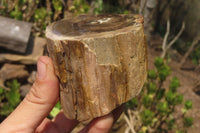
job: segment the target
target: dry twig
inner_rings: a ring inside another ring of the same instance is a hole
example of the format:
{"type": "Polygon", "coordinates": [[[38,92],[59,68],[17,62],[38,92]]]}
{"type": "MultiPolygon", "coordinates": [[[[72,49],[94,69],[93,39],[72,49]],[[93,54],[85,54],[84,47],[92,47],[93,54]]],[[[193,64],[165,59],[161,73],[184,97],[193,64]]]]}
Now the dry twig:
{"type": "Polygon", "coordinates": [[[167,30],[165,35],[164,38],[162,45],[162,50],[164,51],[166,48],[167,41],[170,31],[170,20],[168,20],[167,23],[167,30]]]}
{"type": "Polygon", "coordinates": [[[129,127],[132,132],[132,133],[136,133],[133,127],[133,126],[130,121],[126,115],[124,115],[124,117],[129,127]]]}
{"type": "Polygon", "coordinates": [[[178,33],[168,45],[167,44],[167,40],[170,33],[170,22],[168,19],[167,26],[167,31],[164,38],[162,46],[163,52],[161,56],[163,58],[164,58],[167,52],[174,43],[176,42],[183,32],[185,28],[185,22],[182,23],[182,26],[179,32],[178,33]]]}
{"type": "Polygon", "coordinates": [[[192,44],[188,50],[185,54],[180,63],[179,67],[180,69],[185,62],[188,57],[193,50],[196,45],[197,45],[200,40],[200,37],[199,37],[195,39],[192,44]]]}
{"type": "Polygon", "coordinates": [[[124,116],[126,123],[127,121],[128,127],[126,131],[127,132],[129,132],[130,129],[132,133],[136,133],[134,129],[135,125],[135,119],[136,119],[134,115],[134,112],[129,109],[128,108],[127,114],[128,112],[129,119],[125,114],[124,116]]]}
{"type": "Polygon", "coordinates": [[[130,129],[131,130],[129,126],[125,129],[125,132],[123,133],[129,133],[130,129]]]}

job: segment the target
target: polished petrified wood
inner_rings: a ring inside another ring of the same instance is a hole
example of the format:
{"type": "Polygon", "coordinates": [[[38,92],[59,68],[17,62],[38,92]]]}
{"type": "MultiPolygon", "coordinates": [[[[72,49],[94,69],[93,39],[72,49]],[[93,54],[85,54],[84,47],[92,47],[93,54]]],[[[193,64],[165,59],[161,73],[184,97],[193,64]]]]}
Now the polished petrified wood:
{"type": "Polygon", "coordinates": [[[94,118],[105,115],[111,112],[112,110],[131,99],[139,93],[146,79],[147,69],[147,61],[146,42],[143,27],[143,18],[138,15],[100,15],[96,16],[82,15],[77,17],[63,20],[53,23],[46,28],[46,36],[48,40],[48,45],[47,45],[50,57],[53,59],[56,73],[60,81],[60,98],[62,107],[67,118],[72,119],[76,119],[82,122],[88,122],[94,118]]]}

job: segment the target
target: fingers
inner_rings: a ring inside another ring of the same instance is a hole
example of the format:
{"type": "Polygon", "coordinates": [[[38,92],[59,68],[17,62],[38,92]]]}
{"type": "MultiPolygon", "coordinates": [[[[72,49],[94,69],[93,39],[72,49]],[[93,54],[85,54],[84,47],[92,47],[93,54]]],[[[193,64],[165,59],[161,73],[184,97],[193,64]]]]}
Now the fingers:
{"type": "Polygon", "coordinates": [[[57,133],[59,131],[55,124],[50,120],[46,118],[45,118],[40,125],[36,130],[35,133],[57,133]]]}
{"type": "Polygon", "coordinates": [[[67,133],[72,131],[75,126],[79,123],[77,120],[73,120],[67,119],[62,111],[54,118],[56,119],[53,120],[55,124],[56,124],[59,129],[59,131],[60,129],[62,133],[63,132],[67,133]]]}
{"type": "Polygon", "coordinates": [[[43,121],[38,128],[37,127],[36,133],[52,133],[50,132],[55,133],[57,132],[62,133],[70,133],[75,127],[78,123],[78,121],[76,120],[70,120],[65,117],[63,112],[61,111],[54,119],[53,121],[52,121],[48,119],[47,118],[43,120],[43,121]]]}
{"type": "Polygon", "coordinates": [[[39,58],[37,66],[38,70],[36,80],[30,91],[21,103],[13,113],[1,124],[0,128],[0,132],[4,131],[5,132],[17,132],[13,129],[18,129],[18,132],[33,132],[36,128],[43,120],[49,113],[54,106],[58,100],[59,96],[59,83],[54,71],[52,60],[48,57],[43,56],[39,58]]]}
{"type": "Polygon", "coordinates": [[[124,110],[124,105],[122,105],[120,106],[114,110],[109,114],[105,116],[94,119],[92,122],[79,132],[82,133],[108,133],[111,129],[113,125],[114,122],[117,121],[117,120],[120,116],[124,110]]]}
{"type": "Polygon", "coordinates": [[[107,115],[96,119],[92,122],[88,131],[88,133],[107,133],[111,130],[113,123],[114,119],[112,113],[107,115]]]}
{"type": "MultiPolygon", "coordinates": [[[[105,116],[98,118],[95,119],[88,125],[83,129],[79,132],[82,133],[106,133],[110,131],[112,127],[114,121],[116,121],[120,116],[124,109],[124,105],[121,105],[121,106],[112,111],[113,112],[105,116]]],[[[45,132],[49,133],[52,131],[56,132],[55,131],[55,127],[59,132],[64,132],[68,133],[72,131],[78,123],[78,121],[76,120],[71,120],[67,119],[62,111],[54,118],[53,122],[49,120],[44,121],[39,127],[40,130],[36,130],[39,132],[45,132]],[[50,127],[49,125],[54,125],[50,127]]]]}
{"type": "Polygon", "coordinates": [[[112,113],[111,113],[107,115],[105,115],[105,116],[94,119],[90,124],[80,131],[80,133],[108,133],[112,127],[114,119],[112,113]]]}

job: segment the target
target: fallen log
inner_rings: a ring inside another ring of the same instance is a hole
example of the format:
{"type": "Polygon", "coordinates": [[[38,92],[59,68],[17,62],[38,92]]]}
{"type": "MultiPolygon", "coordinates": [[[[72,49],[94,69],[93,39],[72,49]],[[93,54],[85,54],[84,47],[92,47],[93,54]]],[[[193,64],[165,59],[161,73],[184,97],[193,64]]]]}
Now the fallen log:
{"type": "Polygon", "coordinates": [[[66,19],[53,23],[47,27],[46,32],[47,42],[47,46],[50,56],[53,60],[57,76],[59,77],[60,83],[60,98],[62,107],[67,118],[72,119],[76,119],[82,122],[88,123],[90,121],[94,118],[108,114],[114,109],[139,94],[146,79],[147,71],[147,62],[146,41],[143,29],[143,18],[138,15],[100,15],[96,16],[82,15],[77,17],[69,19],[66,19]]]}
{"type": "Polygon", "coordinates": [[[43,55],[44,51],[44,48],[46,44],[46,39],[40,37],[36,37],[36,38],[31,39],[29,46],[32,46],[27,48],[27,53],[24,55],[15,54],[5,53],[0,53],[0,63],[11,62],[23,64],[29,65],[33,64],[37,64],[37,61],[39,57],[43,55]]]}
{"type": "Polygon", "coordinates": [[[0,47],[6,48],[6,49],[20,53],[25,54],[28,44],[30,36],[32,24],[30,23],[25,22],[0,16],[0,47]]]}

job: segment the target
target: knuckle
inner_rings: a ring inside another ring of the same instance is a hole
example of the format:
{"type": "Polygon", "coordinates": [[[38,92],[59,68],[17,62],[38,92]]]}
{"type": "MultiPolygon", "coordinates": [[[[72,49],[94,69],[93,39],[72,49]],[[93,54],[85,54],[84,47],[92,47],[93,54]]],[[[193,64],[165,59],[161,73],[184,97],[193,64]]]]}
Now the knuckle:
{"type": "Polygon", "coordinates": [[[26,100],[31,103],[38,104],[44,104],[45,102],[45,100],[42,96],[40,92],[40,89],[38,85],[36,84],[38,83],[34,83],[30,90],[30,91],[25,98],[25,100],[26,100]]]}

